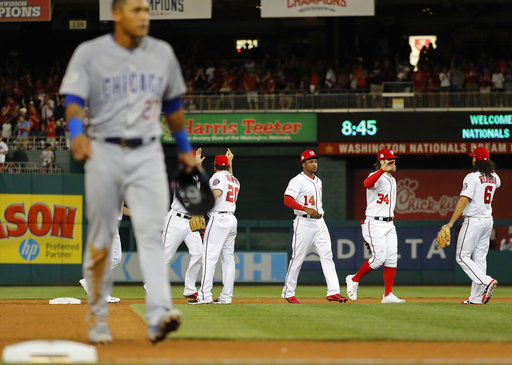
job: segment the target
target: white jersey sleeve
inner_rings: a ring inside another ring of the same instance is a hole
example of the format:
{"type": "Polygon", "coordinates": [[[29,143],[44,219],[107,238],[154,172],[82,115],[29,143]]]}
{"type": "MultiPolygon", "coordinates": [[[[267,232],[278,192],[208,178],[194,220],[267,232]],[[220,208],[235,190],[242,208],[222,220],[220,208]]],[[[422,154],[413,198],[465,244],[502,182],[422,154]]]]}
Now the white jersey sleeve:
{"type": "Polygon", "coordinates": [[[186,92],[186,88],[179,63],[171,46],[168,45],[170,54],[168,58],[169,65],[168,68],[170,72],[166,87],[164,92],[163,99],[164,101],[173,99],[185,93],[186,92]]]}
{"type": "Polygon", "coordinates": [[[303,180],[299,175],[290,180],[286,189],[284,195],[288,195],[295,199],[297,201],[299,200],[298,199],[302,184],[303,180]]]}
{"type": "Polygon", "coordinates": [[[90,82],[87,70],[88,58],[89,52],[87,52],[87,43],[84,43],[77,47],[69,63],[60,88],[60,94],[67,95],[69,94],[78,96],[85,100],[89,99],[89,91],[90,93],[89,82],[90,82]]]}
{"type": "Polygon", "coordinates": [[[223,174],[219,172],[217,172],[211,177],[209,181],[209,185],[211,190],[219,190],[224,193],[226,189],[225,187],[226,183],[225,179],[223,179],[223,174]]]}
{"type": "Polygon", "coordinates": [[[463,181],[463,185],[462,190],[460,194],[461,195],[473,200],[474,198],[476,186],[477,181],[472,177],[474,177],[473,173],[467,174],[463,181]]]}

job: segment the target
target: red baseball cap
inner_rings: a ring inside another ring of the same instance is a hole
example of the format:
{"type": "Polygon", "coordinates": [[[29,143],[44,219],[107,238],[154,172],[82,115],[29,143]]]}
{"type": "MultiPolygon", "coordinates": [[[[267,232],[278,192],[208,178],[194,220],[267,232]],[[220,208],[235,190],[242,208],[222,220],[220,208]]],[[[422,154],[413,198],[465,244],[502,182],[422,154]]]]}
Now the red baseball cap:
{"type": "Polygon", "coordinates": [[[394,154],[394,151],[388,148],[385,148],[378,152],[377,157],[378,160],[382,160],[385,159],[390,160],[398,158],[400,158],[394,154]]]}
{"type": "Polygon", "coordinates": [[[307,160],[312,159],[317,159],[318,157],[314,151],[310,150],[305,150],[307,151],[302,152],[300,156],[300,161],[301,163],[307,160]]]}
{"type": "Polygon", "coordinates": [[[229,166],[229,161],[227,156],[223,155],[216,155],[214,160],[214,164],[218,166],[229,166]]]}
{"type": "Polygon", "coordinates": [[[488,150],[486,148],[482,147],[478,147],[474,149],[473,153],[470,153],[469,155],[470,157],[474,157],[478,160],[487,161],[490,159],[490,154],[488,150]]]}

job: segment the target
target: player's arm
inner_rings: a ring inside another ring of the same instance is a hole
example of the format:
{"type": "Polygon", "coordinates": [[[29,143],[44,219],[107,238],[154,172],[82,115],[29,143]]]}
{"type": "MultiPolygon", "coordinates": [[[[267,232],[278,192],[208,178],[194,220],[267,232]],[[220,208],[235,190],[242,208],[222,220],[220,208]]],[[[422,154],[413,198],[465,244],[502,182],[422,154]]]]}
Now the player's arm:
{"type": "Polygon", "coordinates": [[[198,166],[202,166],[202,164],[205,158],[206,157],[202,156],[202,148],[198,148],[196,151],[195,155],[196,165],[198,166]]]}
{"type": "Polygon", "coordinates": [[[395,163],[394,161],[389,161],[375,173],[369,176],[365,179],[364,184],[365,188],[369,189],[373,188],[379,179],[384,173],[392,170],[395,163]]]}
{"type": "Polygon", "coordinates": [[[290,208],[295,210],[299,210],[303,211],[307,214],[316,219],[321,218],[321,215],[315,209],[306,207],[297,202],[293,197],[289,195],[285,195],[284,198],[284,205],[290,208]]]}
{"type": "Polygon", "coordinates": [[[452,227],[455,222],[462,214],[467,205],[471,199],[465,196],[461,195],[457,203],[454,211],[450,220],[447,224],[450,228],[452,227]]]}
{"type": "Polygon", "coordinates": [[[73,95],[67,95],[65,102],[65,114],[72,144],[72,152],[75,160],[80,161],[87,160],[91,155],[91,146],[90,139],[86,137],[83,131],[83,121],[85,117],[85,101],[80,97],[73,95]]]}
{"type": "Polygon", "coordinates": [[[216,200],[222,195],[222,191],[218,189],[214,189],[212,192],[214,196],[215,200],[216,200]]]}
{"type": "Polygon", "coordinates": [[[232,163],[234,156],[234,155],[228,147],[226,154],[225,154],[228,158],[229,165],[229,169],[228,171],[232,176],[233,174],[233,167],[232,163]]]}
{"type": "Polygon", "coordinates": [[[122,210],[122,214],[125,216],[130,216],[130,211],[128,207],[127,209],[127,207],[123,205],[122,210]]]}
{"type": "Polygon", "coordinates": [[[192,152],[192,147],[188,138],[187,132],[185,128],[185,116],[183,108],[183,103],[182,98],[178,97],[168,101],[164,101],[162,108],[167,123],[175,140],[179,152],[178,157],[183,164],[187,167],[192,168],[196,166],[196,162],[192,152]]]}

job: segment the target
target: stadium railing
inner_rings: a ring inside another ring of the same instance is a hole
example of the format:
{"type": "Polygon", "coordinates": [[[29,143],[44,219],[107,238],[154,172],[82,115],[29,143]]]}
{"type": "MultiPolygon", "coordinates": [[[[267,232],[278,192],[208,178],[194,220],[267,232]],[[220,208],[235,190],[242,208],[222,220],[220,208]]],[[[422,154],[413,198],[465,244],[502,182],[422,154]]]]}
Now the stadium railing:
{"type": "Polygon", "coordinates": [[[290,93],[258,94],[255,102],[249,102],[246,94],[225,93],[213,94],[196,94],[184,96],[186,112],[235,111],[245,110],[260,111],[284,111],[311,110],[348,109],[407,109],[412,110],[416,109],[481,108],[512,108],[512,92],[473,93],[467,92],[450,92],[436,91],[438,92],[370,93],[362,93],[340,92],[311,94],[307,93],[290,93]]]}
{"type": "Polygon", "coordinates": [[[43,167],[33,162],[29,162],[9,161],[3,166],[2,173],[15,174],[41,174],[62,175],[62,169],[55,164],[53,164],[47,167],[43,167]]]}
{"type": "Polygon", "coordinates": [[[48,142],[53,150],[62,150],[70,148],[70,143],[69,138],[65,137],[39,137],[32,136],[28,137],[11,137],[5,140],[5,141],[8,146],[9,150],[44,150],[46,145],[48,142]]]}

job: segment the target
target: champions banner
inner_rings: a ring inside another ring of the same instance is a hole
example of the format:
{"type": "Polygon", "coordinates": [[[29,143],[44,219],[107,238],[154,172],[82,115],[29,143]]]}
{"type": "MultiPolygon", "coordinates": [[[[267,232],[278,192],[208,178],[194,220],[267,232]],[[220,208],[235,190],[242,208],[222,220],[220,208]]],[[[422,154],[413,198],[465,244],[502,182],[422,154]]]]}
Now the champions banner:
{"type": "MultiPolygon", "coordinates": [[[[210,19],[212,16],[212,0],[149,0],[150,14],[152,20],[172,19],[210,19]]],[[[100,21],[112,21],[112,0],[100,0],[100,21]]]]}
{"type": "Polygon", "coordinates": [[[82,195],[42,195],[20,194],[0,194],[0,263],[15,264],[80,264],[82,260],[82,195]]]}
{"type": "Polygon", "coordinates": [[[23,22],[46,21],[51,21],[51,13],[50,0],[0,0],[0,22],[23,22]]]}
{"type": "Polygon", "coordinates": [[[352,16],[375,16],[375,4],[374,0],[261,0],[261,16],[278,18],[283,17],[329,17],[352,16]]]}

